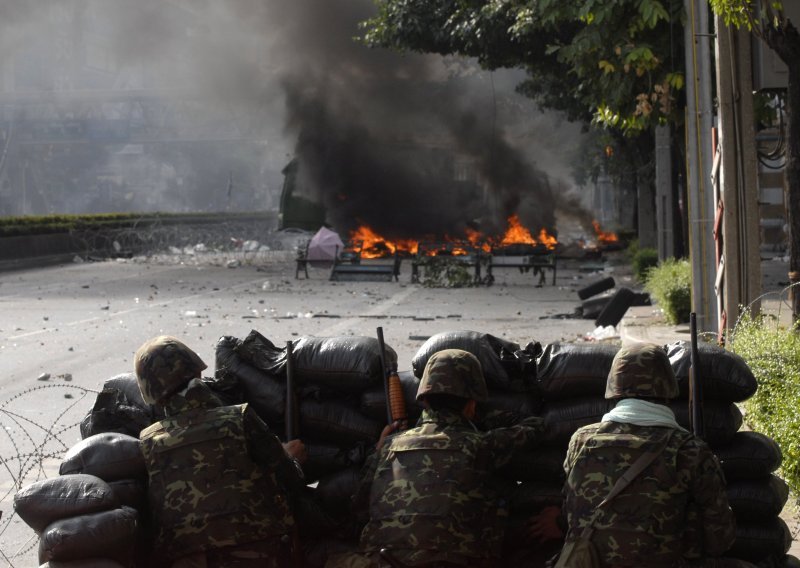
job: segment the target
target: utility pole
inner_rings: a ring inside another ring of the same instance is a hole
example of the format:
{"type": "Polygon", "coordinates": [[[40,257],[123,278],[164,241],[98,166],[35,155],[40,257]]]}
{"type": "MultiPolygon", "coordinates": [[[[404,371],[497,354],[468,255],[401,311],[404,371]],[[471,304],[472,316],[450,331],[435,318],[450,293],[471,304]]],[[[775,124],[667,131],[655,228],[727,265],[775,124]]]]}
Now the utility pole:
{"type": "Polygon", "coordinates": [[[711,136],[712,128],[711,63],[709,19],[709,8],[706,0],[684,0],[688,20],[685,27],[687,108],[686,122],[687,146],[687,180],[689,235],[689,246],[692,274],[692,311],[697,314],[697,324],[699,331],[717,333],[718,329],[717,301],[714,290],[716,271],[713,228],[715,206],[713,192],[711,188],[712,152],[711,136]]]}
{"type": "Polygon", "coordinates": [[[738,30],[726,25],[721,17],[715,17],[717,97],[719,106],[719,146],[721,154],[718,177],[719,181],[718,209],[720,218],[716,226],[722,229],[718,236],[721,255],[721,273],[717,280],[722,310],[720,333],[728,334],[740,316],[739,306],[749,306],[752,315],[760,311],[760,304],[757,299],[761,293],[760,241],[758,185],[753,108],[750,34],[745,30],[738,30]]]}

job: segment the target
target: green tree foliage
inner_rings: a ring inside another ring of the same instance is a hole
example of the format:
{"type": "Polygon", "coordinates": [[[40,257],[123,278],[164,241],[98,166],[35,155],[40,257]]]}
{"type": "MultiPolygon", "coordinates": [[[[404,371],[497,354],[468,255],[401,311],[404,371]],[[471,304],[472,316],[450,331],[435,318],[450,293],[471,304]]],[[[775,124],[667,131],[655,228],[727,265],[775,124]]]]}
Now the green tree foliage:
{"type": "Polygon", "coordinates": [[[656,0],[585,0],[578,2],[564,2],[560,0],[375,0],[379,14],[363,24],[365,31],[363,39],[367,44],[403,51],[461,55],[476,58],[486,68],[525,68],[529,78],[519,89],[545,107],[563,111],[572,119],[593,120],[598,124],[634,134],[680,116],[675,103],[684,85],[681,26],[682,3],[656,0]]]}

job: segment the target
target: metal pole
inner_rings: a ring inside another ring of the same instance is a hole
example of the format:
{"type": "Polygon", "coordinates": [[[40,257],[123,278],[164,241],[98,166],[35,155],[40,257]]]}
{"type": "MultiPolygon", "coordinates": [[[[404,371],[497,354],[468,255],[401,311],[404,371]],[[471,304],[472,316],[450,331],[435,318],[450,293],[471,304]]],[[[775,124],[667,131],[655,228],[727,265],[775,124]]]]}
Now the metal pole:
{"type": "Polygon", "coordinates": [[[711,186],[712,156],[711,131],[712,125],[711,60],[708,4],[706,0],[685,0],[685,6],[689,19],[685,28],[687,86],[687,180],[689,235],[689,246],[692,274],[692,310],[697,313],[698,325],[701,330],[716,332],[718,327],[717,304],[714,289],[716,270],[713,230],[715,208],[711,186]]]}

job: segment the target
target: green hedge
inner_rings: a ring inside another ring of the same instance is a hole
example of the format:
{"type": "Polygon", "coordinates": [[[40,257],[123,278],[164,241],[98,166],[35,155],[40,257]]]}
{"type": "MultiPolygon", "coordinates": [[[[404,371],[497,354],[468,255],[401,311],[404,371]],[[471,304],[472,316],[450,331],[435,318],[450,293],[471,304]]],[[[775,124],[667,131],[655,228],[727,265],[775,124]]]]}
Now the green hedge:
{"type": "Polygon", "coordinates": [[[800,493],[800,334],[797,329],[786,329],[764,316],[753,318],[745,316],[735,327],[729,341],[729,349],[738,354],[745,360],[758,380],[757,393],[745,403],[746,421],[751,428],[768,436],[777,442],[783,452],[782,475],[795,494],[800,493]]]}
{"type": "Polygon", "coordinates": [[[652,296],[663,311],[667,322],[673,324],[688,322],[691,311],[691,267],[687,260],[666,259],[666,261],[648,271],[645,283],[645,288],[652,296]]]}
{"type": "Polygon", "coordinates": [[[64,233],[76,230],[87,230],[117,228],[127,227],[143,223],[155,223],[167,221],[176,222],[187,220],[214,221],[223,216],[227,219],[239,217],[253,217],[259,215],[251,213],[194,213],[186,214],[160,213],[111,213],[78,215],[58,214],[38,216],[0,217],[0,236],[18,236],[55,233],[64,233]]]}

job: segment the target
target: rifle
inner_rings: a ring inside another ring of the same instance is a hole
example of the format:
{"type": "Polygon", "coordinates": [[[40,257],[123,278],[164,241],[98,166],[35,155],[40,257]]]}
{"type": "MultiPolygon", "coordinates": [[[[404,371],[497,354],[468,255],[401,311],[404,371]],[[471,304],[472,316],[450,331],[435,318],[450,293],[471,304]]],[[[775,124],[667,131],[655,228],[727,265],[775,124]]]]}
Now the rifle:
{"type": "MultiPolygon", "coordinates": [[[[286,341],[286,398],[285,421],[285,434],[287,442],[296,439],[298,435],[298,429],[297,400],[295,388],[293,364],[292,358],[293,354],[293,341],[286,341]]],[[[289,552],[291,564],[294,567],[302,568],[304,561],[303,550],[301,545],[298,526],[295,524],[290,535],[290,548],[289,552]]]]}
{"type": "Polygon", "coordinates": [[[292,341],[287,341],[286,346],[286,398],[285,421],[285,432],[287,442],[291,440],[297,439],[298,433],[297,400],[295,389],[293,365],[292,357],[293,353],[293,345],[292,341]]]}
{"type": "Polygon", "coordinates": [[[700,377],[700,360],[698,346],[698,340],[696,318],[696,312],[690,313],[690,324],[691,346],[690,356],[691,364],[689,376],[689,418],[690,428],[693,434],[700,438],[704,438],[703,405],[702,389],[700,377]]]}
{"type": "Polygon", "coordinates": [[[387,411],[387,424],[392,424],[396,421],[403,421],[407,419],[407,415],[404,397],[402,387],[397,371],[396,364],[388,369],[385,356],[385,349],[386,349],[382,327],[377,327],[377,334],[380,351],[380,360],[384,385],[387,411]]]}

